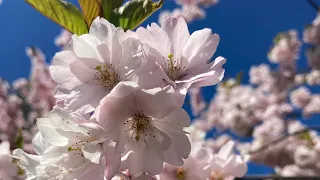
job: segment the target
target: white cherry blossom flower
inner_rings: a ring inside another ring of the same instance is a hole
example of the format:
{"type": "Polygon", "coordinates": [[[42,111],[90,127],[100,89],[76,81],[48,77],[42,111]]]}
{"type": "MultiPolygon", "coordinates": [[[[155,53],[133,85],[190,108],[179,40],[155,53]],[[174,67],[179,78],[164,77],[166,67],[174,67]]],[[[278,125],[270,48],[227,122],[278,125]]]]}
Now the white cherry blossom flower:
{"type": "Polygon", "coordinates": [[[320,43],[320,18],[319,13],[316,18],[315,18],[311,26],[306,27],[303,33],[303,40],[306,44],[307,43],[315,45],[319,45],[320,43]]]}
{"type": "Polygon", "coordinates": [[[307,116],[318,113],[320,112],[320,95],[316,94],[316,95],[311,96],[311,99],[309,103],[305,107],[303,110],[303,114],[307,116]]]}
{"type": "Polygon", "coordinates": [[[218,154],[214,155],[211,160],[211,174],[209,179],[216,180],[232,177],[241,177],[246,173],[247,169],[247,167],[244,161],[241,156],[234,154],[233,155],[233,150],[235,143],[232,141],[230,141],[222,147],[218,153],[218,154]]]}
{"type": "Polygon", "coordinates": [[[301,42],[299,41],[297,31],[293,30],[288,31],[290,32],[284,33],[279,33],[275,39],[275,42],[274,46],[271,50],[268,55],[270,62],[274,63],[287,64],[291,64],[295,62],[296,59],[297,61],[299,50],[300,50],[301,42]]]}
{"type": "Polygon", "coordinates": [[[134,70],[139,67],[141,63],[139,53],[139,48],[140,44],[131,31],[124,32],[124,30],[116,27],[104,19],[96,18],[92,24],[89,33],[79,36],[74,35],[71,41],[64,51],[57,53],[54,58],[50,68],[50,72],[54,80],[60,88],[67,89],[72,95],[65,101],[65,105],[71,110],[76,110],[81,109],[85,113],[92,112],[102,98],[110,92],[112,88],[122,81],[126,81],[134,70]]]}
{"type": "Polygon", "coordinates": [[[222,80],[224,73],[222,66],[226,61],[223,57],[218,57],[214,62],[209,62],[215,52],[219,42],[219,36],[216,34],[212,34],[211,29],[205,29],[196,31],[190,35],[186,22],[183,18],[166,18],[161,27],[154,23],[146,28],[140,28],[136,31],[139,38],[144,44],[144,48],[147,53],[147,57],[148,61],[155,61],[161,72],[151,74],[147,71],[144,76],[140,75],[140,82],[154,82],[153,87],[159,87],[164,81],[176,87],[178,93],[181,93],[182,97],[180,102],[184,100],[184,97],[189,87],[199,87],[215,85],[222,80]]]}
{"type": "Polygon", "coordinates": [[[163,172],[159,175],[159,179],[162,180],[204,180],[208,178],[210,174],[210,167],[209,162],[210,158],[212,155],[212,151],[209,147],[204,146],[202,142],[193,142],[191,152],[189,157],[185,160],[184,161],[184,165],[179,167],[170,165],[171,164],[165,164],[164,167],[163,172]]]}
{"type": "Polygon", "coordinates": [[[10,143],[7,141],[3,141],[0,145],[0,179],[3,180],[16,180],[18,176],[18,169],[16,165],[12,162],[12,158],[10,155],[10,143]]]}
{"type": "Polygon", "coordinates": [[[311,98],[311,93],[308,88],[304,87],[306,86],[302,86],[297,89],[291,92],[290,95],[290,99],[293,104],[294,105],[299,108],[303,108],[304,107],[310,102],[311,98]]]}
{"type": "Polygon", "coordinates": [[[41,134],[36,136],[33,141],[34,148],[38,155],[30,155],[25,153],[21,150],[15,150],[14,155],[18,160],[18,164],[27,171],[28,178],[51,179],[71,179],[84,180],[91,178],[99,180],[103,180],[105,175],[107,178],[111,178],[118,172],[120,165],[120,154],[115,154],[114,148],[107,139],[106,131],[99,125],[93,122],[87,122],[76,118],[67,111],[59,109],[55,109],[45,118],[41,118],[37,119],[37,125],[41,134]]]}
{"type": "Polygon", "coordinates": [[[162,170],[163,162],[178,166],[183,165],[183,159],[187,158],[190,152],[190,142],[182,128],[190,125],[190,118],[186,112],[176,104],[173,88],[170,85],[163,89],[157,88],[146,90],[141,90],[137,84],[132,82],[124,82],[117,85],[112,92],[103,99],[95,112],[93,120],[97,120],[106,130],[110,138],[116,142],[117,151],[122,152],[122,161],[121,170],[128,170],[133,177],[137,177],[146,171],[149,175],[158,175],[162,170]]]}

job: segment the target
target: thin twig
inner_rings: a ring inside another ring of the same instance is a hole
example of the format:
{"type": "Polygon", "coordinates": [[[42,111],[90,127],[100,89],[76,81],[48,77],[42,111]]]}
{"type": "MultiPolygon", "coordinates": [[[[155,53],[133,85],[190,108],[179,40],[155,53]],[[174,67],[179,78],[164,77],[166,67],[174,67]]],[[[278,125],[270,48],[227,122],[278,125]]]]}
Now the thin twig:
{"type": "Polygon", "coordinates": [[[315,1],[313,0],[307,0],[310,5],[318,12],[319,11],[319,7],[315,1]]]}
{"type": "Polygon", "coordinates": [[[255,154],[265,150],[269,148],[269,146],[271,146],[280,142],[288,138],[289,137],[299,135],[303,133],[308,132],[310,130],[320,130],[320,127],[307,127],[303,129],[296,132],[290,134],[288,133],[284,134],[278,138],[274,140],[267,143],[266,143],[257,149],[243,153],[244,154],[255,154]]]}

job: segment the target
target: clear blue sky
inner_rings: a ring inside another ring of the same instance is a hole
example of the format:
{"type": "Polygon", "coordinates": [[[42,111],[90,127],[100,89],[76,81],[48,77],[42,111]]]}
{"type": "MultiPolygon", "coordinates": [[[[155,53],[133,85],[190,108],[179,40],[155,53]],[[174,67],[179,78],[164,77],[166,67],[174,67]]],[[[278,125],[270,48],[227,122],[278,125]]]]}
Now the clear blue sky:
{"type": "MultiPolygon", "coordinates": [[[[217,6],[207,9],[207,19],[191,23],[189,28],[191,32],[198,29],[207,28],[211,28],[214,32],[219,34],[221,39],[216,55],[224,56],[229,60],[225,66],[227,77],[233,77],[240,71],[248,72],[251,65],[267,62],[267,53],[272,43],[274,36],[281,31],[286,31],[293,28],[298,30],[301,39],[304,26],[312,22],[316,15],[315,11],[307,2],[307,0],[221,0],[217,6]]],[[[28,77],[30,66],[30,62],[25,53],[25,47],[32,45],[41,48],[47,57],[48,63],[58,49],[54,44],[53,39],[60,33],[60,27],[41,15],[22,0],[2,0],[4,1],[0,8],[0,76],[8,81],[12,81],[20,77],[28,77]]],[[[270,172],[270,169],[255,165],[249,165],[249,174],[258,174],[266,172],[270,172]]],[[[172,0],[166,0],[163,9],[171,9],[176,6],[172,0]]],[[[144,27],[147,24],[157,20],[158,16],[158,11],[144,23],[144,27]]],[[[205,88],[205,97],[208,99],[212,96],[213,88],[205,88]]],[[[301,52],[300,67],[305,66],[304,50],[301,52]]],[[[245,73],[244,82],[248,82],[248,77],[245,73]]],[[[71,0],[71,2],[76,2],[76,0],[71,0]]]]}

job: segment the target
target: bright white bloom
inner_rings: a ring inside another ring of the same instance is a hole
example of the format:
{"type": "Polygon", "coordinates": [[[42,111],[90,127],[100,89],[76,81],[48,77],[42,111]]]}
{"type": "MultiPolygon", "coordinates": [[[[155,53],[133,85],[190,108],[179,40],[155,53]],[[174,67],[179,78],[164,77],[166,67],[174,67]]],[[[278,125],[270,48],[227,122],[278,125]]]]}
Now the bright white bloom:
{"type": "Polygon", "coordinates": [[[318,46],[314,48],[310,48],[306,50],[306,54],[308,62],[308,64],[310,68],[319,70],[320,68],[320,47],[318,46]]]}
{"type": "Polygon", "coordinates": [[[130,31],[124,32],[124,30],[116,27],[104,19],[97,18],[93,22],[90,29],[89,34],[82,35],[78,37],[74,35],[68,47],[63,51],[56,54],[50,68],[50,72],[53,78],[60,87],[69,90],[69,97],[65,102],[65,106],[72,110],[81,110],[85,113],[92,112],[102,98],[110,92],[119,82],[128,80],[133,71],[140,66],[139,47],[140,45],[138,40],[133,37],[135,35],[130,31]]]}
{"type": "Polygon", "coordinates": [[[241,177],[246,173],[247,169],[247,167],[244,161],[241,156],[234,154],[233,155],[233,150],[235,143],[232,141],[230,141],[222,147],[218,153],[218,154],[214,155],[211,160],[211,172],[210,179],[216,180],[233,177],[241,177]]]}
{"type": "Polygon", "coordinates": [[[297,147],[294,153],[295,164],[299,165],[301,167],[311,167],[319,162],[319,155],[320,155],[316,150],[306,146],[302,145],[297,147]]]}
{"type": "MultiPolygon", "coordinates": [[[[215,85],[222,80],[224,73],[222,66],[226,61],[223,57],[218,57],[214,62],[209,62],[215,52],[219,42],[219,36],[216,34],[212,34],[211,29],[205,29],[196,31],[190,35],[186,22],[183,18],[167,18],[163,23],[161,27],[154,23],[146,28],[139,28],[137,31],[137,35],[144,44],[144,48],[148,53],[147,60],[157,62],[153,65],[159,65],[160,72],[146,73],[140,76],[139,83],[148,82],[154,82],[154,84],[149,86],[157,87],[161,86],[164,80],[178,89],[177,92],[182,94],[182,98],[179,100],[183,100],[188,88],[191,87],[199,87],[215,85]]],[[[144,87],[145,83],[141,86],[144,87]]]]}
{"type": "Polygon", "coordinates": [[[184,131],[189,132],[188,137],[191,142],[203,141],[205,140],[206,132],[199,128],[194,125],[194,121],[193,124],[186,128],[184,128],[184,131]]]}
{"type": "Polygon", "coordinates": [[[303,109],[303,114],[306,115],[310,115],[318,113],[320,113],[320,95],[313,95],[311,98],[311,99],[308,105],[304,107],[306,108],[303,109]]]}
{"type": "Polygon", "coordinates": [[[175,0],[176,3],[182,5],[196,5],[198,0],[175,0]]]}
{"type": "Polygon", "coordinates": [[[199,2],[198,3],[204,6],[208,6],[207,7],[215,5],[220,1],[218,0],[198,0],[199,2]]]}
{"type": "Polygon", "coordinates": [[[205,16],[206,15],[203,9],[198,7],[199,6],[191,5],[186,5],[179,8],[175,8],[174,10],[170,11],[166,10],[161,12],[159,15],[159,19],[158,21],[161,26],[167,18],[177,18],[182,17],[187,23],[194,21],[194,20],[203,19],[205,16]]]}
{"type": "Polygon", "coordinates": [[[271,50],[268,55],[270,61],[274,63],[287,64],[292,64],[298,57],[299,50],[301,45],[300,41],[298,39],[297,33],[295,30],[291,30],[287,33],[281,33],[276,36],[275,41],[274,47],[271,50]]]}
{"type": "Polygon", "coordinates": [[[305,76],[302,74],[297,74],[294,79],[294,84],[298,86],[304,84],[305,82],[305,76]]]}
{"type": "Polygon", "coordinates": [[[202,95],[201,88],[193,88],[189,90],[190,102],[192,113],[194,116],[198,116],[207,106],[207,104],[204,99],[202,95]]]}
{"type": "Polygon", "coordinates": [[[263,142],[268,142],[275,139],[284,133],[285,129],[285,125],[283,121],[283,119],[281,119],[278,117],[273,117],[266,120],[260,125],[255,128],[253,133],[253,137],[263,142]]]}
{"type": "Polygon", "coordinates": [[[190,6],[182,6],[181,11],[181,17],[183,17],[184,18],[186,22],[190,22],[194,20],[197,20],[205,18],[206,15],[203,9],[198,7],[199,6],[192,5],[190,6]]]}
{"type": "Polygon", "coordinates": [[[320,83],[320,70],[312,70],[311,72],[306,75],[306,80],[307,84],[312,86],[317,85],[319,85],[320,83]]]}
{"type": "Polygon", "coordinates": [[[302,108],[306,106],[309,102],[311,98],[311,93],[307,87],[303,86],[295,90],[290,93],[290,99],[294,106],[299,107],[297,108],[302,108]]]}
{"type": "Polygon", "coordinates": [[[316,18],[310,26],[306,27],[303,33],[303,40],[306,44],[307,43],[315,45],[319,45],[320,43],[320,18],[319,13],[316,18]]]}
{"type": "Polygon", "coordinates": [[[58,37],[55,38],[55,45],[61,47],[61,48],[65,48],[68,44],[71,41],[72,37],[73,34],[71,33],[67,30],[63,29],[58,37]]]}
{"type": "Polygon", "coordinates": [[[14,155],[19,159],[18,164],[28,172],[28,178],[36,177],[40,179],[73,179],[82,180],[91,179],[103,180],[105,175],[107,178],[111,178],[118,172],[120,165],[120,154],[115,154],[114,147],[110,146],[107,137],[106,131],[99,125],[95,123],[86,121],[77,117],[72,116],[69,112],[56,109],[50,113],[47,118],[41,118],[37,119],[37,125],[41,134],[35,137],[33,144],[35,149],[39,156],[29,155],[20,150],[15,150],[14,155]],[[29,162],[33,162],[33,166],[27,164],[29,162]]]}
{"type": "Polygon", "coordinates": [[[194,142],[193,144],[192,142],[192,147],[190,155],[185,161],[184,159],[184,165],[179,167],[166,164],[164,166],[163,172],[159,175],[159,179],[162,180],[204,180],[208,178],[210,174],[210,168],[209,161],[212,155],[212,151],[210,148],[206,147],[200,142],[194,142]]]}
{"type": "Polygon", "coordinates": [[[250,69],[249,73],[250,79],[250,83],[254,84],[259,85],[263,84],[270,80],[271,76],[270,72],[270,68],[269,66],[265,64],[262,64],[258,66],[252,66],[250,69]]]}
{"type": "Polygon", "coordinates": [[[283,168],[276,168],[276,171],[278,175],[286,177],[303,176],[308,176],[312,177],[313,176],[317,176],[319,171],[314,171],[313,169],[307,168],[302,168],[295,164],[290,165],[286,166],[283,168]]]}
{"type": "Polygon", "coordinates": [[[10,145],[8,141],[3,141],[0,145],[0,179],[3,180],[16,180],[16,179],[18,175],[18,169],[16,165],[12,162],[12,158],[10,155],[10,145]]]}
{"type": "Polygon", "coordinates": [[[180,8],[176,8],[171,11],[167,10],[161,11],[159,15],[158,22],[161,26],[165,20],[169,18],[177,18],[182,17],[182,13],[180,8]]]}
{"type": "Polygon", "coordinates": [[[119,175],[118,173],[118,175],[112,178],[112,180],[156,180],[156,178],[152,176],[145,174],[143,174],[137,177],[133,178],[132,177],[128,175],[121,174],[119,175]]]}
{"type": "Polygon", "coordinates": [[[169,86],[163,89],[158,88],[147,90],[141,90],[137,84],[128,82],[124,82],[117,85],[114,90],[103,99],[95,112],[94,116],[97,120],[106,130],[110,138],[116,142],[117,151],[123,152],[121,170],[128,170],[133,177],[139,176],[142,172],[146,172],[151,175],[159,174],[162,170],[163,162],[178,166],[183,164],[182,158],[187,158],[190,152],[191,147],[190,142],[182,128],[190,125],[190,118],[186,112],[176,104],[173,87],[169,86]]]}

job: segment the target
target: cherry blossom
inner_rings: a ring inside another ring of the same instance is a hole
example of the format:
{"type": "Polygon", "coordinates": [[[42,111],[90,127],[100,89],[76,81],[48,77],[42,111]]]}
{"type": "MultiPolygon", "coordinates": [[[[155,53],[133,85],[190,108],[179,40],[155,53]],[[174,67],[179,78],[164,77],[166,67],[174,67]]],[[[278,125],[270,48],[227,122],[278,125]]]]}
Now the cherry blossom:
{"type": "Polygon", "coordinates": [[[10,143],[7,141],[3,141],[0,145],[0,179],[7,180],[16,180],[18,177],[18,169],[16,165],[12,162],[12,157],[9,155],[11,154],[10,149],[10,143]]]}
{"type": "MultiPolygon", "coordinates": [[[[147,60],[157,62],[153,65],[159,65],[162,72],[158,73],[163,76],[161,78],[157,77],[158,81],[154,78],[155,87],[161,85],[163,79],[169,84],[173,85],[182,96],[180,101],[183,101],[188,88],[191,87],[199,87],[215,85],[222,80],[224,73],[222,66],[226,61],[223,57],[218,57],[215,61],[208,63],[215,52],[219,42],[219,36],[216,34],[212,34],[211,29],[205,29],[196,31],[190,35],[186,22],[183,18],[169,18],[164,21],[161,27],[154,23],[147,27],[146,29],[141,27],[137,29],[137,35],[144,44],[145,51],[149,52],[147,60]]],[[[148,72],[144,75],[141,75],[140,81],[151,81],[146,78],[151,78],[148,72]],[[144,79],[143,76],[147,76],[144,79]]]]}
{"type": "Polygon", "coordinates": [[[124,82],[117,85],[114,90],[103,99],[95,112],[93,116],[106,130],[110,138],[116,142],[117,151],[122,152],[122,159],[121,170],[128,170],[133,177],[136,177],[142,173],[146,172],[151,175],[158,175],[162,170],[163,162],[178,166],[183,165],[183,159],[187,158],[190,152],[190,142],[182,128],[190,125],[190,119],[187,113],[175,103],[173,87],[168,86],[163,89],[157,88],[146,90],[142,90],[136,83],[128,82],[124,82]]]}
{"type": "Polygon", "coordinates": [[[241,177],[246,173],[247,169],[247,167],[242,157],[238,155],[236,155],[232,153],[235,143],[231,141],[230,141],[222,147],[218,153],[218,154],[214,155],[210,161],[211,163],[211,170],[210,179],[216,180],[220,179],[236,177],[241,177]]]}
{"type": "Polygon", "coordinates": [[[307,88],[302,86],[295,90],[291,92],[290,97],[291,101],[293,104],[294,105],[299,108],[303,108],[304,107],[308,104],[311,99],[311,92],[307,88]]]}
{"type": "Polygon", "coordinates": [[[108,178],[113,177],[118,171],[120,164],[120,154],[116,154],[112,145],[107,138],[106,131],[98,124],[91,122],[87,122],[82,119],[72,116],[70,112],[59,109],[54,109],[47,117],[37,119],[37,125],[41,134],[41,135],[36,136],[33,142],[35,150],[39,156],[29,155],[18,149],[14,154],[20,162],[19,165],[30,173],[30,177],[35,176],[41,179],[51,178],[66,179],[86,179],[91,178],[104,180],[104,174],[108,178]],[[26,165],[28,161],[32,161],[38,165],[30,167],[26,165]],[[34,169],[31,168],[36,168],[36,172],[34,174],[34,169]]]}
{"type": "Polygon", "coordinates": [[[299,49],[301,44],[299,40],[298,41],[297,32],[294,30],[290,30],[290,31],[286,33],[279,33],[275,39],[275,42],[274,46],[271,50],[268,55],[269,59],[272,63],[289,64],[290,64],[298,58],[299,49]]]}
{"type": "Polygon", "coordinates": [[[210,172],[210,164],[209,160],[212,155],[212,151],[210,148],[206,147],[200,142],[196,142],[192,143],[192,149],[189,157],[185,160],[184,161],[184,165],[179,167],[170,165],[171,164],[166,164],[164,165],[163,172],[159,175],[159,179],[162,180],[200,180],[209,178],[210,172]]]}
{"type": "Polygon", "coordinates": [[[316,18],[317,19],[314,19],[313,23],[305,28],[304,32],[303,33],[303,40],[306,44],[307,43],[315,45],[319,45],[320,43],[320,17],[318,14],[316,18]]]}
{"type": "Polygon", "coordinates": [[[79,37],[75,35],[73,36],[69,47],[65,50],[56,54],[50,67],[50,72],[53,78],[59,87],[66,90],[62,92],[69,92],[69,96],[65,101],[65,106],[72,110],[80,110],[86,113],[92,112],[102,98],[110,92],[119,82],[128,80],[132,72],[141,65],[141,59],[139,55],[139,48],[140,44],[138,40],[133,37],[132,32],[124,32],[124,30],[116,27],[104,19],[96,18],[92,24],[89,34],[85,34],[79,37]]]}

